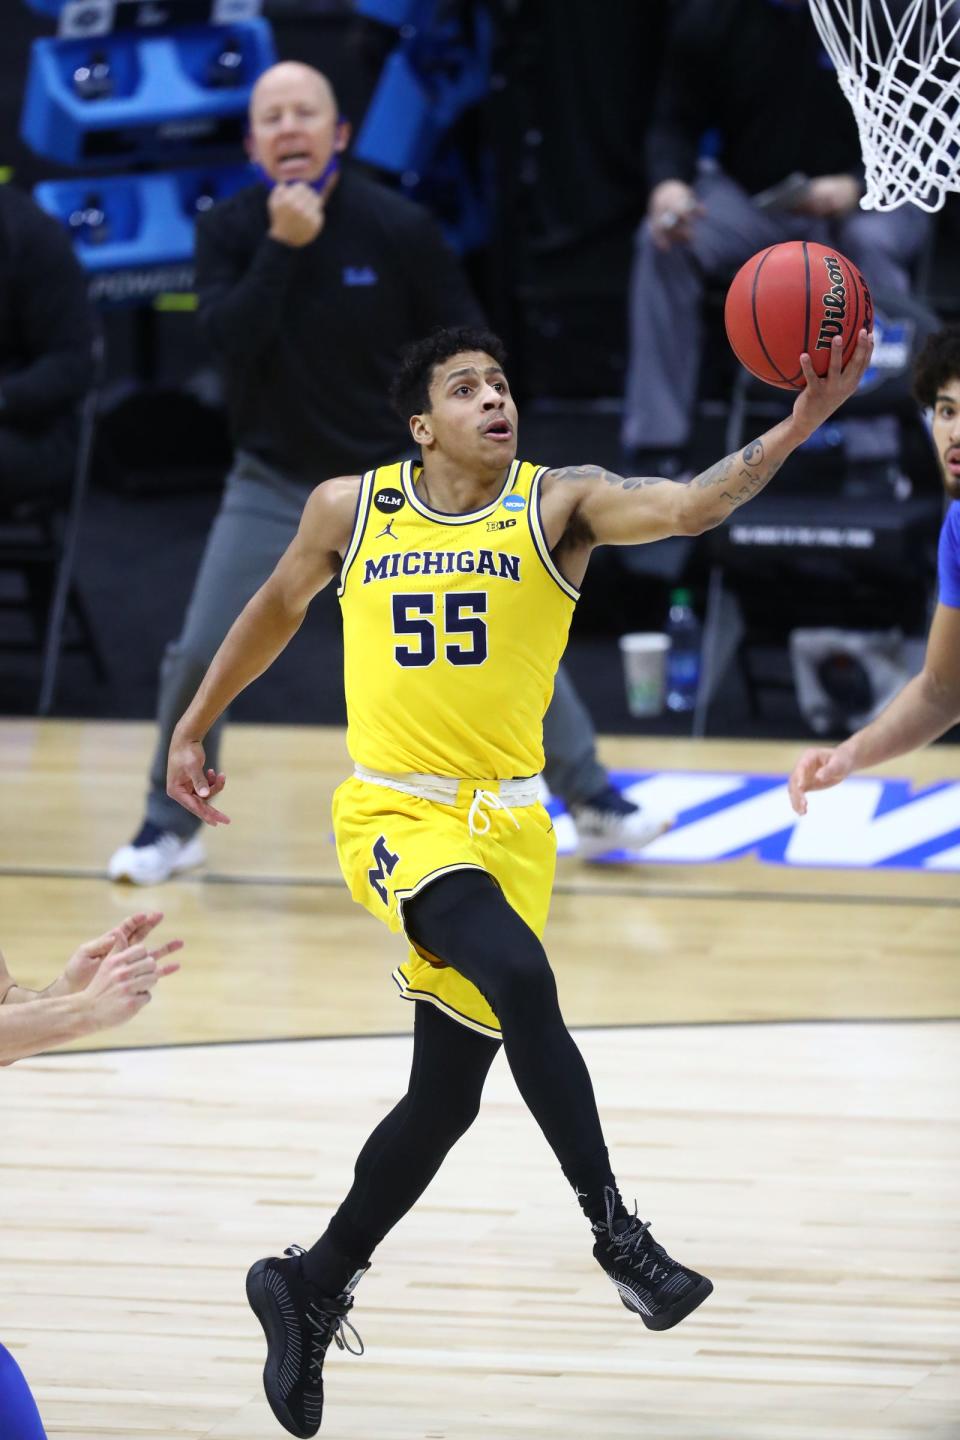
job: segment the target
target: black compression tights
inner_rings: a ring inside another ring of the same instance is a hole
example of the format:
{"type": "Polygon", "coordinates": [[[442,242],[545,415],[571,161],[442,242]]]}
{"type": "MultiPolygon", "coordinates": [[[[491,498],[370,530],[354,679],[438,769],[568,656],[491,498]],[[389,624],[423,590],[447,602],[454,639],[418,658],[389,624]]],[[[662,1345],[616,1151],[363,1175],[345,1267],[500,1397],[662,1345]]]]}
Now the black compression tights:
{"type": "MultiPolygon", "coordinates": [[[[522,1097],[537,1121],[572,1185],[588,1198],[583,1208],[602,1212],[602,1188],[613,1182],[589,1072],[561,1016],[554,977],[541,943],[488,876],[480,870],[462,870],[440,878],[406,904],[404,915],[407,931],[423,949],[447,962],[476,985],[500,1020],[506,1057],[522,1097]]],[[[327,1234],[342,1254],[359,1262],[368,1258],[377,1244],[417,1200],[458,1138],[468,1129],[478,1112],[483,1085],[499,1044],[471,1031],[422,1000],[416,1004],[413,1065],[407,1094],[373,1132],[356,1161],[354,1185],[333,1220],[327,1234]]],[[[306,1265],[329,1293],[340,1287],[328,1267],[326,1236],[312,1251],[306,1265]]]]}

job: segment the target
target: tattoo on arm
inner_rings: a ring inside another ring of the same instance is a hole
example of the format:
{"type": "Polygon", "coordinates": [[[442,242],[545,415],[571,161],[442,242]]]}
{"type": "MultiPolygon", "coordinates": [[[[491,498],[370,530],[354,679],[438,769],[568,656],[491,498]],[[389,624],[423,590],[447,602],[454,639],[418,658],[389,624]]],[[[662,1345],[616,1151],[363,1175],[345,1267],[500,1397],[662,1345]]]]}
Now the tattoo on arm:
{"type": "Polygon", "coordinates": [[[612,487],[630,491],[665,483],[662,477],[623,477],[600,466],[591,465],[559,467],[552,472],[559,480],[575,480],[599,478],[612,487]]]}
{"type": "MultiPolygon", "coordinates": [[[[603,481],[608,487],[630,492],[664,483],[659,477],[624,477],[601,466],[585,464],[581,465],[557,467],[550,470],[551,476],[561,482],[603,481]]],[[[577,507],[571,515],[564,533],[554,552],[555,557],[561,556],[566,547],[594,546],[597,538],[592,527],[584,518],[577,507]]]]}
{"type": "Polygon", "coordinates": [[[719,488],[721,496],[732,510],[749,501],[765,487],[781,467],[782,461],[766,462],[763,444],[758,440],[749,444],[743,451],[727,456],[697,477],[692,483],[700,490],[719,488]]]}

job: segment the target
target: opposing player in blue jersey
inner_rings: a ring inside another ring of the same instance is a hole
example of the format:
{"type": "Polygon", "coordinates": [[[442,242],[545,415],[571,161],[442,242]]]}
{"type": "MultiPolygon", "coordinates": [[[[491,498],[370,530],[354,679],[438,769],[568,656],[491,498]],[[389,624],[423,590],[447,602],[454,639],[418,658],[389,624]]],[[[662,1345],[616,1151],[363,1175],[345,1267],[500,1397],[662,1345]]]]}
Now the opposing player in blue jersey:
{"type": "Polygon", "coordinates": [[[918,355],[914,367],[914,395],[931,417],[932,434],[949,503],[940,537],[938,557],[939,598],[930,631],[922,671],[908,683],[872,723],[852,735],[838,747],[815,747],[805,751],[792,771],[789,783],[790,800],[797,814],[807,813],[807,792],[835,786],[850,773],[902,755],[938,738],[960,720],[960,325],[954,323],[929,338],[918,355]]]}

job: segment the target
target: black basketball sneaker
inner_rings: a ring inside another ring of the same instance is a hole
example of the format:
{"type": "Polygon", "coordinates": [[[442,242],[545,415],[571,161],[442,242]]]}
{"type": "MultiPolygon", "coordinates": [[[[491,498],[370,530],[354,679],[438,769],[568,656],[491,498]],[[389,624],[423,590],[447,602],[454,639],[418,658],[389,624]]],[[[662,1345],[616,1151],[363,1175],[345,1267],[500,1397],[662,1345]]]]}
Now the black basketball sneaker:
{"type": "Polygon", "coordinates": [[[616,1192],[608,1186],[605,1190],[606,1220],[592,1225],[595,1235],[594,1256],[613,1282],[625,1307],[639,1315],[647,1328],[657,1331],[669,1329],[685,1318],[711,1294],[713,1286],[710,1280],[672,1259],[650,1234],[648,1222],[640,1222],[636,1215],[614,1219],[616,1192]]]}
{"type": "Polygon", "coordinates": [[[246,1278],[246,1296],[265,1333],[268,1349],[263,1374],[265,1394],[275,1416],[288,1432],[304,1440],[315,1435],[320,1427],[323,1408],[323,1363],[331,1338],[339,1349],[358,1355],[363,1354],[363,1342],[346,1316],[353,1304],[353,1289],[369,1265],[357,1271],[344,1291],[336,1297],[325,1297],[303,1275],[301,1256],[306,1252],[296,1244],[285,1249],[284,1258],[271,1257],[254,1263],[246,1278]],[[356,1348],[348,1342],[347,1330],[354,1336],[356,1348]]]}

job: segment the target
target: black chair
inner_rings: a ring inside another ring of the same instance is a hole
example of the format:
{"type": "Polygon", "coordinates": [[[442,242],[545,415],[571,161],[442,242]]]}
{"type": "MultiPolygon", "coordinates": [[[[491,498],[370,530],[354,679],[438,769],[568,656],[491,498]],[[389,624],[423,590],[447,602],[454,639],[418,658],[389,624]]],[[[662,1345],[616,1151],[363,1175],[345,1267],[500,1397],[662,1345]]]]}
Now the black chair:
{"type": "Polygon", "coordinates": [[[0,570],[21,573],[26,585],[26,600],[0,599],[0,610],[27,610],[35,633],[33,640],[4,639],[3,650],[42,652],[41,673],[36,709],[37,715],[49,715],[53,702],[60,657],[64,648],[86,650],[98,680],[105,681],[108,672],[101,648],[74,578],[76,555],[86,496],[103,367],[103,341],[98,335],[93,347],[90,386],[80,406],[77,448],[67,501],[46,498],[19,506],[13,514],[0,519],[0,570]],[[65,648],[64,633],[68,615],[74,620],[76,639],[65,648]]]}

